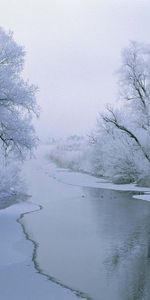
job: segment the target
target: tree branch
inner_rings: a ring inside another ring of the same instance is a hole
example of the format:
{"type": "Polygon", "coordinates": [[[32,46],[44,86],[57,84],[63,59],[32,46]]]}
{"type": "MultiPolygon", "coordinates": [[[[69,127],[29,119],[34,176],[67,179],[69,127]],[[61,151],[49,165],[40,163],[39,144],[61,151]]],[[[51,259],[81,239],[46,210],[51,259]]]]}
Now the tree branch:
{"type": "Polygon", "coordinates": [[[107,108],[107,109],[112,116],[108,117],[110,116],[102,116],[103,120],[107,123],[111,123],[112,124],[118,129],[125,133],[132,139],[133,139],[141,150],[147,160],[150,162],[150,157],[146,152],[144,148],[141,144],[139,140],[133,132],[123,125],[118,122],[117,117],[116,118],[114,111],[109,108],[107,108]]]}

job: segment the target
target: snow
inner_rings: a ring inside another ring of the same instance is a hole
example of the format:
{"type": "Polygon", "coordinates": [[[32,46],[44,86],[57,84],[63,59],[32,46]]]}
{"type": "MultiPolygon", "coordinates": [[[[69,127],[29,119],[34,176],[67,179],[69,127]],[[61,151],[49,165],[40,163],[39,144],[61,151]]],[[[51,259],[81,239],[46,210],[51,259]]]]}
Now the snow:
{"type": "Polygon", "coordinates": [[[33,205],[30,203],[26,202],[24,203],[15,204],[7,208],[0,211],[0,237],[1,241],[0,254],[0,299],[5,300],[49,300],[73,300],[78,299],[76,295],[72,292],[52,282],[48,281],[47,277],[40,275],[35,269],[32,260],[33,246],[32,242],[26,240],[25,236],[22,231],[21,225],[16,221],[22,213],[28,212],[39,209],[38,206],[33,205]]]}
{"type": "Polygon", "coordinates": [[[150,201],[150,193],[146,193],[143,195],[134,195],[133,198],[138,199],[145,200],[146,201],[150,201]]]}
{"type": "Polygon", "coordinates": [[[96,188],[110,189],[112,190],[125,191],[150,192],[150,188],[136,186],[136,184],[114,184],[102,178],[100,178],[90,175],[82,173],[74,172],[71,171],[67,169],[61,169],[57,168],[52,165],[50,165],[50,169],[49,171],[51,176],[64,183],[78,186],[96,188]]]}

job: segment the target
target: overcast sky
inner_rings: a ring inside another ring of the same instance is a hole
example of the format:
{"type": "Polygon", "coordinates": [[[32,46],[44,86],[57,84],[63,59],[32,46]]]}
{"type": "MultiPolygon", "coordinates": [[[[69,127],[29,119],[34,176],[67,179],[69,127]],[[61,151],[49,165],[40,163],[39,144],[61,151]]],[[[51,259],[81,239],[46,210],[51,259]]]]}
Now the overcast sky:
{"type": "Polygon", "coordinates": [[[118,69],[120,62],[120,55],[122,48],[128,46],[130,40],[134,40],[150,44],[150,0],[41,0],[0,0],[0,14],[1,26],[7,30],[10,29],[14,32],[14,36],[17,42],[24,45],[27,52],[26,58],[25,75],[32,82],[39,86],[38,100],[41,107],[41,117],[37,126],[40,136],[62,136],[76,133],[81,134],[86,133],[95,126],[95,120],[99,111],[101,111],[106,103],[114,101],[117,92],[116,83],[116,77],[113,73],[118,69]]]}

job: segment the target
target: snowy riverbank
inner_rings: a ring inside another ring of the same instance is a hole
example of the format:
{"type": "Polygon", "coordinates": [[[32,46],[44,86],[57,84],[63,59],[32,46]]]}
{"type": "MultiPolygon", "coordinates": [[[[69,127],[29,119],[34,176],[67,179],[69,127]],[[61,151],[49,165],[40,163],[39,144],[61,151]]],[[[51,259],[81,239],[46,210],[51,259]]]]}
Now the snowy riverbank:
{"type": "Polygon", "coordinates": [[[115,184],[108,181],[107,180],[90,175],[82,173],[70,171],[69,169],[57,168],[53,163],[49,163],[47,167],[47,173],[50,176],[63,183],[72,185],[77,186],[103,189],[121,191],[128,191],[139,192],[139,195],[135,195],[132,197],[139,199],[147,201],[150,201],[150,188],[137,186],[136,184],[115,184]]]}
{"type": "Polygon", "coordinates": [[[47,280],[47,278],[39,274],[36,270],[34,266],[33,247],[34,249],[32,241],[27,240],[23,232],[21,225],[19,224],[20,220],[20,216],[23,216],[23,214],[33,211],[39,210],[39,207],[28,202],[23,203],[15,204],[5,209],[0,210],[0,239],[1,243],[0,252],[0,298],[4,300],[25,300],[29,299],[36,300],[74,300],[78,298],[72,292],[57,285],[47,280]]]}
{"type": "Polygon", "coordinates": [[[135,199],[131,199],[133,195],[140,194],[149,190],[144,188],[143,192],[138,186],[138,193],[136,187],[130,186],[124,186],[125,191],[121,193],[122,185],[118,186],[117,191],[113,190],[117,187],[105,181],[100,182],[100,178],[78,173],[63,169],[58,169],[53,165],[47,161],[40,158],[35,164],[27,168],[27,178],[31,178],[32,202],[42,205],[44,209],[34,214],[26,215],[23,219],[23,223],[30,238],[34,240],[39,246],[37,250],[36,261],[45,273],[52,277],[54,280],[58,280],[63,284],[83,292],[90,296],[92,299],[99,300],[100,294],[103,299],[111,299],[111,294],[117,300],[126,292],[126,286],[131,285],[131,289],[136,287],[139,279],[138,273],[144,277],[144,271],[139,272],[138,264],[143,262],[146,257],[148,245],[147,233],[149,226],[150,207],[148,202],[135,199]],[[111,276],[110,281],[107,277],[107,273],[109,269],[113,269],[111,276]],[[113,263],[118,259],[118,265],[113,267],[113,263]],[[120,279],[118,280],[118,270],[120,279]],[[126,275],[130,272],[130,276],[126,275]]]}
{"type": "MultiPolygon", "coordinates": [[[[27,201],[21,202],[0,210],[0,237],[1,241],[0,254],[0,295],[3,300],[19,300],[17,299],[25,300],[29,299],[36,300],[73,300],[78,299],[74,292],[62,286],[58,283],[53,282],[39,270],[41,269],[35,266],[37,250],[36,245],[31,239],[29,239],[23,227],[21,219],[24,214],[39,210],[40,209],[39,205],[34,205],[30,202],[27,201]]],[[[37,172],[41,175],[44,183],[48,188],[50,177],[54,177],[57,181],[70,185],[86,187],[122,191],[134,191],[139,192],[139,195],[134,195],[134,198],[150,201],[150,189],[146,188],[137,187],[134,185],[117,185],[110,183],[105,180],[85,174],[74,172],[64,169],[59,169],[50,162],[43,158],[45,151],[40,149],[38,154],[38,158],[26,163],[25,172],[24,173],[31,183],[30,192],[36,200],[37,196],[37,180],[36,176],[37,172]]],[[[42,187],[44,198],[46,195],[44,194],[45,186],[42,187]]],[[[42,204],[42,200],[40,197],[38,204],[42,204]]],[[[39,184],[40,186],[41,177],[40,178],[39,184]]]]}

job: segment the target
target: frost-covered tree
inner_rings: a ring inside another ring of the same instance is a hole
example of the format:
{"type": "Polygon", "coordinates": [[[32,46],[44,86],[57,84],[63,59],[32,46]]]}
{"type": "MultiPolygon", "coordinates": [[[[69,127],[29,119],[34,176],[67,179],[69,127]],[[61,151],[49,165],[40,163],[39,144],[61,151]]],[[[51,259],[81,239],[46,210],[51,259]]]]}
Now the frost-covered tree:
{"type": "MultiPolygon", "coordinates": [[[[121,99],[120,103],[118,102],[115,108],[107,107],[107,112],[102,117],[104,126],[108,135],[108,140],[111,140],[112,146],[107,156],[112,156],[112,166],[115,159],[116,165],[115,170],[122,169],[122,174],[129,176],[134,173],[132,180],[136,180],[140,173],[145,172],[150,170],[150,48],[147,46],[143,46],[136,43],[131,43],[129,48],[125,49],[122,56],[122,65],[119,72],[119,79],[121,99]],[[127,163],[129,165],[127,174],[127,163]]],[[[109,148],[109,143],[107,143],[107,147],[109,148]]]]}
{"type": "Polygon", "coordinates": [[[122,54],[122,65],[119,71],[119,83],[120,95],[119,99],[113,107],[107,105],[106,111],[97,119],[97,127],[93,133],[89,136],[89,142],[80,145],[80,155],[76,156],[70,154],[74,153],[65,141],[65,148],[59,145],[59,149],[54,148],[53,154],[51,150],[51,154],[52,158],[58,158],[66,164],[68,168],[76,162],[77,170],[88,170],[90,173],[110,178],[116,183],[122,183],[139,182],[140,184],[150,186],[150,102],[150,46],[147,46],[132,42],[129,47],[124,50],[122,54]],[[62,149],[66,150],[63,153],[62,149]]]}
{"type": "Polygon", "coordinates": [[[5,150],[5,153],[13,152],[18,154],[23,158],[27,151],[31,150],[36,144],[36,139],[34,133],[34,129],[31,121],[33,114],[37,114],[37,106],[35,97],[35,93],[37,88],[33,85],[30,85],[28,81],[25,81],[22,77],[22,73],[24,65],[24,61],[25,53],[24,49],[15,42],[13,36],[11,32],[7,33],[0,27],[0,147],[5,150]]]}

